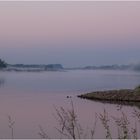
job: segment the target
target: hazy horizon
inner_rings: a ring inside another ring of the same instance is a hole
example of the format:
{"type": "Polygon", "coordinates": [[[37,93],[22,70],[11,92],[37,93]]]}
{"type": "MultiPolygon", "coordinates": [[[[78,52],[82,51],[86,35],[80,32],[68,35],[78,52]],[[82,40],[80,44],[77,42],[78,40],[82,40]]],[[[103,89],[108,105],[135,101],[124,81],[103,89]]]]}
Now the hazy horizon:
{"type": "Polygon", "coordinates": [[[140,62],[140,25],[140,1],[130,2],[112,2],[99,2],[95,1],[85,2],[53,2],[48,1],[38,2],[29,2],[0,2],[0,58],[4,59],[7,63],[12,64],[22,63],[25,64],[41,64],[58,63],[62,64],[66,67],[84,66],[91,65],[100,65],[123,64],[127,64],[140,62]]]}

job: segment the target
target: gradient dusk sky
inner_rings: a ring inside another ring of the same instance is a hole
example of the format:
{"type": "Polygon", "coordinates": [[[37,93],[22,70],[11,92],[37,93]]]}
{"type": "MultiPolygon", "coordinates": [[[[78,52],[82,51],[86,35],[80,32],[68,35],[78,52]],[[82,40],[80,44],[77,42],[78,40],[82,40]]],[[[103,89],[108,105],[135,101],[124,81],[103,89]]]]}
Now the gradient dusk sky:
{"type": "Polygon", "coordinates": [[[39,64],[60,63],[67,67],[78,66],[95,65],[118,64],[124,64],[135,63],[140,62],[140,1],[134,2],[116,2],[110,1],[98,2],[94,1],[86,2],[78,2],[74,1],[69,2],[63,1],[52,2],[48,1],[36,2],[2,2],[1,0],[0,5],[0,58],[4,59],[7,63],[14,64],[18,63],[31,64],[39,64]]]}

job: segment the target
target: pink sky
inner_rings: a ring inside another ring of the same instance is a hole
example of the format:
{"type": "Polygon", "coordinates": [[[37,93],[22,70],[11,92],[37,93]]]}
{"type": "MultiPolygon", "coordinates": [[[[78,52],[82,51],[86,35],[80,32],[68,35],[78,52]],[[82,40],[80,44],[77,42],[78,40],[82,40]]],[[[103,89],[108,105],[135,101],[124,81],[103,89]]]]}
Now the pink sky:
{"type": "Polygon", "coordinates": [[[68,66],[106,64],[123,63],[136,62],[140,60],[140,54],[139,56],[140,48],[140,2],[110,2],[64,2],[41,2],[0,2],[0,56],[5,60],[10,63],[56,63],[61,63],[68,66]]]}
{"type": "Polygon", "coordinates": [[[115,40],[123,40],[127,39],[136,38],[140,36],[140,2],[0,2],[0,39],[5,40],[16,40],[14,41],[21,40],[43,40],[60,42],[72,40],[84,40],[88,41],[92,40],[93,41],[98,40],[100,41],[108,39],[115,40]]]}

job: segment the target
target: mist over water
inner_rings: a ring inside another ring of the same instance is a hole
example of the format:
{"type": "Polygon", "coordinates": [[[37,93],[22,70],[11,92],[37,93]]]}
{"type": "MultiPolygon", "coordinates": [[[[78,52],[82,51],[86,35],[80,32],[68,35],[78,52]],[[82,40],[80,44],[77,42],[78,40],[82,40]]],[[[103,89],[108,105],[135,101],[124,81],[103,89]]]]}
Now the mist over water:
{"type": "MultiPolygon", "coordinates": [[[[140,72],[129,71],[95,70],[73,70],[65,72],[4,72],[0,72],[1,81],[0,92],[0,129],[2,138],[11,138],[7,124],[8,122],[7,116],[10,115],[16,120],[15,127],[15,138],[39,138],[38,133],[38,125],[42,125],[43,128],[49,133],[51,138],[57,138],[60,136],[54,127],[58,125],[53,115],[55,112],[54,106],[58,107],[62,106],[66,109],[70,107],[70,103],[71,99],[73,102],[81,124],[85,127],[90,126],[94,119],[94,113],[102,113],[104,108],[108,111],[109,114],[115,116],[119,114],[117,110],[117,105],[110,104],[106,103],[106,104],[98,102],[83,100],[76,97],[77,95],[93,91],[100,90],[118,89],[125,88],[135,88],[140,82],[140,72]],[[71,96],[72,98],[68,99],[67,96],[71,96]]],[[[128,115],[129,119],[133,121],[131,117],[133,107],[127,106],[123,107],[124,112],[128,115]]],[[[100,123],[97,128],[96,138],[104,138],[104,135],[101,135],[101,131],[105,134],[100,123]]],[[[115,133],[115,129],[113,127],[113,134],[115,133]]]]}

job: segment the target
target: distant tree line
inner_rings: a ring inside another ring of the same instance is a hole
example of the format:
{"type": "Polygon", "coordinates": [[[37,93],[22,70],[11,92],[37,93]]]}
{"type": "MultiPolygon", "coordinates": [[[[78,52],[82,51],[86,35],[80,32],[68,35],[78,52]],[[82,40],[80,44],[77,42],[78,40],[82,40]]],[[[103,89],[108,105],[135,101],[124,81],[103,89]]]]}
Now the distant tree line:
{"type": "Polygon", "coordinates": [[[140,71],[140,63],[136,64],[124,65],[109,65],[95,66],[87,66],[81,69],[89,69],[87,70],[91,69],[96,70],[100,69],[105,70],[133,70],[140,71]]]}
{"type": "Polygon", "coordinates": [[[6,62],[1,59],[0,60],[0,68],[6,68],[7,66],[6,62]]]}

